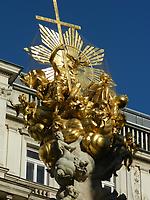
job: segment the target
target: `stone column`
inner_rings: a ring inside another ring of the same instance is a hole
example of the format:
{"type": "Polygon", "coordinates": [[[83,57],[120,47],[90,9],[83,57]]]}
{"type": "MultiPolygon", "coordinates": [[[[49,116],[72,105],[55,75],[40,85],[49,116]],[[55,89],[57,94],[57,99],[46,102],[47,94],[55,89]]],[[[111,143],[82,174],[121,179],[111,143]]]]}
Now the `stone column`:
{"type": "Polygon", "coordinates": [[[7,166],[6,166],[9,170],[10,173],[18,176],[20,175],[21,158],[21,137],[22,137],[19,133],[17,127],[12,127],[8,126],[8,140],[7,157],[7,166]]]}
{"type": "Polygon", "coordinates": [[[90,179],[89,177],[85,182],[80,182],[82,183],[76,182],[75,183],[76,188],[79,192],[79,195],[77,199],[78,200],[86,200],[84,199],[88,200],[92,200],[93,199],[92,196],[92,191],[90,179]]]}
{"type": "Polygon", "coordinates": [[[7,140],[7,136],[6,119],[6,104],[8,99],[11,94],[11,90],[9,89],[7,84],[6,83],[7,80],[4,79],[4,76],[1,80],[1,74],[0,77],[0,155],[1,155],[0,158],[0,166],[5,167],[6,161],[6,156],[7,140]],[[3,81],[5,82],[1,82],[1,81],[3,81]]]}
{"type": "Polygon", "coordinates": [[[7,141],[7,137],[6,118],[7,104],[9,97],[10,99],[11,91],[11,86],[13,82],[14,82],[21,70],[21,67],[15,65],[11,63],[5,62],[7,61],[0,60],[0,156],[0,166],[2,167],[6,167],[6,159],[7,141]]]}

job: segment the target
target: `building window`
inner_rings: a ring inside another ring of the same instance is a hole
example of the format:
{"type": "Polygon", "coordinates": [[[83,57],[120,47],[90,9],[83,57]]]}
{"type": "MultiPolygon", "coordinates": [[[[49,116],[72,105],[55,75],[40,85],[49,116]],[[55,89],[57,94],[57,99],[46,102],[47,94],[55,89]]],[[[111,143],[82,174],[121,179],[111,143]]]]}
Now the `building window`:
{"type": "Polygon", "coordinates": [[[38,150],[31,148],[28,147],[27,149],[27,153],[26,168],[26,179],[31,181],[36,182],[40,184],[48,185],[48,180],[49,182],[48,177],[49,179],[48,172],[46,170],[46,168],[42,162],[40,160],[38,154],[38,150]]]}
{"type": "Polygon", "coordinates": [[[115,179],[114,174],[111,178],[105,181],[102,181],[102,187],[107,189],[108,191],[113,192],[115,188],[115,179]]]}

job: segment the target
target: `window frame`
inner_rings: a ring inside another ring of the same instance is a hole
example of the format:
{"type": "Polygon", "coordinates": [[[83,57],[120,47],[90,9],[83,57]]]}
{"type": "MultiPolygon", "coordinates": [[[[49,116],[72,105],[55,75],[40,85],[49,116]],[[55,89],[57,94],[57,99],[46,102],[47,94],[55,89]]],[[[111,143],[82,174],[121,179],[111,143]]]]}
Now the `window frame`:
{"type": "Polygon", "coordinates": [[[27,180],[32,181],[39,184],[49,185],[49,177],[48,173],[46,169],[46,166],[42,162],[39,158],[39,160],[35,158],[30,158],[32,157],[27,156],[27,151],[29,150],[33,152],[38,153],[38,148],[36,147],[31,147],[27,145],[26,154],[25,169],[25,177],[27,180]],[[43,167],[44,167],[44,183],[41,183],[37,182],[37,176],[38,178],[37,169],[38,166],[43,167]],[[27,179],[27,163],[32,163],[34,167],[33,168],[33,180],[31,180],[27,179]]]}

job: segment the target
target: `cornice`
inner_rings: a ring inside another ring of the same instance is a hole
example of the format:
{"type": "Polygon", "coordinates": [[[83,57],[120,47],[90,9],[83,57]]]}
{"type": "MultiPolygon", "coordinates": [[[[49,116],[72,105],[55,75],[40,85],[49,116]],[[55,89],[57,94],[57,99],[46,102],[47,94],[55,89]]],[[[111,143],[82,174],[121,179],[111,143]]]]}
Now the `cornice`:
{"type": "Polygon", "coordinates": [[[135,154],[134,159],[137,160],[143,161],[150,164],[150,153],[148,152],[144,152],[140,150],[135,154]]]}
{"type": "Polygon", "coordinates": [[[8,78],[8,83],[11,85],[17,77],[21,71],[22,69],[22,67],[11,63],[7,62],[3,60],[0,60],[0,73],[4,74],[4,75],[8,76],[9,80],[8,78]]]}

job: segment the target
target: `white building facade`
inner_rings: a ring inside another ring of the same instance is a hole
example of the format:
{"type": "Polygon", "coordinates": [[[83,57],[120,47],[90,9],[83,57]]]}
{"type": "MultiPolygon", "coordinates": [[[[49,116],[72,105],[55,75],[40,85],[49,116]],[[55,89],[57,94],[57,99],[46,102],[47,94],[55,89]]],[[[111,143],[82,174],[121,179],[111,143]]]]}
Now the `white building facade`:
{"type": "MultiPolygon", "coordinates": [[[[16,117],[16,113],[10,102],[11,100],[14,104],[18,104],[18,96],[23,93],[27,95],[30,101],[34,100],[39,103],[34,91],[28,88],[21,83],[19,79],[19,75],[21,71],[21,67],[15,65],[2,60],[0,60],[0,200],[10,199],[17,200],[24,200],[28,199],[35,200],[33,199],[40,200],[54,198],[57,191],[58,186],[54,179],[50,178],[43,163],[39,160],[38,153],[39,144],[36,143],[29,135],[23,124],[22,116],[16,117]]],[[[150,116],[128,109],[124,111],[127,117],[127,125],[123,128],[122,133],[131,132],[134,140],[139,144],[140,148],[135,157],[129,173],[123,166],[117,173],[119,177],[112,177],[111,180],[103,183],[103,187],[109,187],[111,190],[116,189],[119,194],[124,193],[126,194],[128,200],[150,200],[150,116]]]]}

